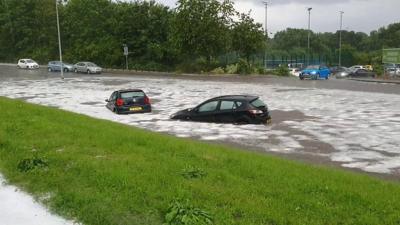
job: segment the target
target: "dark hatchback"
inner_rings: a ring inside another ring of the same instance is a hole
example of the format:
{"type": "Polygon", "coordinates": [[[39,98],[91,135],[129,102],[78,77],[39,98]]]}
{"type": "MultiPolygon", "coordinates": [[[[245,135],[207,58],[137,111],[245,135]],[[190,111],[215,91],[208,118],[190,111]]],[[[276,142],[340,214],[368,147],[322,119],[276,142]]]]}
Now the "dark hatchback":
{"type": "Polygon", "coordinates": [[[151,112],[151,105],[150,100],[146,94],[142,90],[138,89],[128,89],[126,90],[121,90],[113,92],[109,99],[106,99],[106,107],[112,111],[119,114],[142,113],[151,112]]]}
{"type": "Polygon", "coordinates": [[[271,122],[271,117],[269,113],[267,105],[257,96],[235,95],[230,95],[228,96],[222,96],[210,99],[204,102],[192,109],[186,109],[171,115],[171,119],[186,120],[206,122],[224,123],[245,124],[266,124],[271,122]]]}

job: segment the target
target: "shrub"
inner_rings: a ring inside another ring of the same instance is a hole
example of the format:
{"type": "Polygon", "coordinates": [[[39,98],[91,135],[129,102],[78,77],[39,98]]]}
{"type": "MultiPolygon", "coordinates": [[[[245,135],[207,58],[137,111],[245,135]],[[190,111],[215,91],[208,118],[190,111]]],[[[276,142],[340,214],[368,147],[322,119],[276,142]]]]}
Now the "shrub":
{"type": "Polygon", "coordinates": [[[218,67],[214,69],[210,72],[213,74],[225,74],[225,72],[223,68],[222,67],[218,67]]]}
{"type": "Polygon", "coordinates": [[[165,216],[166,225],[209,225],[213,224],[211,215],[207,212],[201,209],[197,208],[190,204],[189,200],[187,198],[185,201],[179,200],[175,200],[171,203],[165,216]]]}
{"type": "Polygon", "coordinates": [[[227,66],[226,69],[226,73],[229,74],[237,74],[238,72],[238,68],[237,64],[231,64],[227,66]]]}
{"type": "Polygon", "coordinates": [[[186,168],[185,168],[182,173],[182,176],[186,178],[186,179],[190,179],[199,178],[206,176],[207,174],[203,169],[191,166],[186,168]]]}
{"type": "Polygon", "coordinates": [[[17,167],[20,172],[27,172],[38,169],[46,168],[48,167],[48,163],[46,161],[35,156],[34,158],[30,158],[24,159],[19,162],[17,167]]]}
{"type": "Polygon", "coordinates": [[[238,73],[243,75],[252,73],[252,69],[250,64],[244,59],[239,59],[239,60],[237,64],[237,71],[238,73]]]}
{"type": "Polygon", "coordinates": [[[289,70],[287,66],[279,66],[274,72],[275,75],[282,76],[289,76],[289,70]]]}

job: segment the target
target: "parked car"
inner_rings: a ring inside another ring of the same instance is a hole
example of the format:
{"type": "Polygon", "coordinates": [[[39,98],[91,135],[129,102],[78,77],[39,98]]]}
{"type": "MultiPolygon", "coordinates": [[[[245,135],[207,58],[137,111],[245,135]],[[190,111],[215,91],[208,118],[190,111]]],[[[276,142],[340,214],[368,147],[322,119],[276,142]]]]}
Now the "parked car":
{"type": "Polygon", "coordinates": [[[299,76],[300,79],[302,80],[306,78],[315,79],[313,80],[320,79],[329,79],[331,72],[328,67],[320,65],[311,65],[302,70],[299,76]]]}
{"type": "MultiPolygon", "coordinates": [[[[48,62],[48,71],[50,72],[57,71],[61,71],[61,62],[59,61],[52,61],[48,62]]],[[[62,67],[64,72],[72,72],[74,70],[74,66],[71,64],[66,63],[62,63],[62,67]]]]}
{"type": "Polygon", "coordinates": [[[349,77],[375,77],[376,75],[376,73],[375,72],[369,71],[365,69],[359,69],[355,71],[354,71],[349,74],[349,77]]]}
{"type": "Polygon", "coordinates": [[[355,72],[359,69],[365,69],[364,66],[360,65],[355,65],[348,68],[353,72],[355,72]]]}
{"type": "Polygon", "coordinates": [[[107,102],[106,107],[112,111],[118,114],[142,113],[151,112],[152,110],[150,100],[148,96],[142,90],[138,89],[128,89],[122,90],[114,91],[109,98],[105,100],[107,102]]]}
{"type": "Polygon", "coordinates": [[[81,72],[82,73],[92,74],[96,73],[100,74],[102,72],[102,68],[91,62],[79,62],[74,65],[74,72],[77,73],[81,72]]]}
{"type": "Polygon", "coordinates": [[[344,67],[338,67],[334,73],[333,71],[333,74],[337,79],[344,78],[348,77],[352,71],[348,68],[344,67]]]}
{"type": "Polygon", "coordinates": [[[39,69],[39,67],[38,63],[31,59],[19,59],[17,65],[18,68],[27,69],[39,69]]]}
{"type": "Polygon", "coordinates": [[[224,123],[231,123],[240,124],[244,123],[257,124],[266,124],[271,122],[271,117],[267,106],[258,96],[236,95],[229,95],[227,96],[222,96],[210,99],[193,108],[191,108],[179,111],[171,116],[171,119],[184,120],[207,122],[224,123]]]}
{"type": "Polygon", "coordinates": [[[298,76],[300,75],[301,71],[301,69],[297,68],[290,68],[289,71],[291,75],[299,77],[298,76]]]}

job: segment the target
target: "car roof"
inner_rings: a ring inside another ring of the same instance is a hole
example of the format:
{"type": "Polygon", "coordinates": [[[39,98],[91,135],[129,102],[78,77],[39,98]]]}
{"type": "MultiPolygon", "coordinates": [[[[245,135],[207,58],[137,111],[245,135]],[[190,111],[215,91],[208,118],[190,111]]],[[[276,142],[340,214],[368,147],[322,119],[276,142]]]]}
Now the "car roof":
{"type": "Polygon", "coordinates": [[[249,95],[224,95],[226,96],[221,96],[210,99],[211,100],[242,100],[251,101],[256,99],[260,97],[257,96],[249,95]]]}
{"type": "Polygon", "coordinates": [[[145,92],[143,90],[139,89],[122,89],[117,91],[121,93],[122,91],[122,93],[127,92],[145,92]]]}

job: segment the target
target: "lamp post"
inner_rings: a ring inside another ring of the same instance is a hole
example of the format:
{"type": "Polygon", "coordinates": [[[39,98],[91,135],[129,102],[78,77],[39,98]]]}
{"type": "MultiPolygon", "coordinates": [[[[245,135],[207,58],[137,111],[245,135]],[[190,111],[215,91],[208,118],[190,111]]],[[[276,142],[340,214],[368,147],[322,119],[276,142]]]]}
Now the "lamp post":
{"type": "Polygon", "coordinates": [[[267,66],[267,51],[266,46],[267,48],[268,32],[268,23],[267,25],[268,19],[268,3],[267,1],[263,1],[263,3],[265,7],[265,46],[264,63],[264,67],[266,70],[267,66]]]}
{"type": "Polygon", "coordinates": [[[339,38],[339,59],[338,66],[341,67],[341,57],[342,41],[342,30],[343,20],[343,16],[344,12],[343,11],[339,11],[340,15],[340,23],[339,38]]]}
{"type": "Polygon", "coordinates": [[[310,61],[309,63],[310,57],[310,43],[311,27],[311,13],[312,7],[308,7],[310,8],[307,8],[308,12],[308,50],[307,65],[309,65],[310,61]]]}
{"type": "Polygon", "coordinates": [[[60,66],[61,74],[61,79],[64,79],[63,69],[62,52],[61,44],[60,31],[59,21],[58,6],[58,0],[55,0],[56,4],[56,11],[57,23],[58,39],[59,50],[60,64],[61,68],[60,66]]]}

